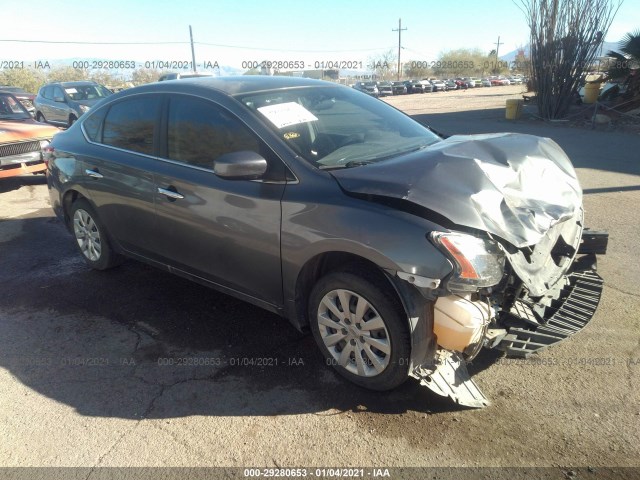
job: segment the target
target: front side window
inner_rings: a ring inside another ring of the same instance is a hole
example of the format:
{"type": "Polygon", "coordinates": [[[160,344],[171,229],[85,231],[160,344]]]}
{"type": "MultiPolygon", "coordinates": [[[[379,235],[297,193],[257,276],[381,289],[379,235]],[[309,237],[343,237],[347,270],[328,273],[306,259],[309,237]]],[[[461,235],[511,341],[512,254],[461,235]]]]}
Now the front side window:
{"type": "Polygon", "coordinates": [[[155,127],[159,113],[161,101],[158,96],[139,96],[119,102],[111,106],[104,121],[102,136],[102,143],[127,150],[152,155],[153,153],[155,127]]]}
{"type": "Polygon", "coordinates": [[[170,159],[187,163],[195,166],[212,169],[214,160],[225,153],[247,150],[253,151],[263,154],[260,141],[243,123],[226,111],[212,103],[188,96],[177,96],[170,99],[168,119],[167,152],[170,159]]]}
{"type": "Polygon", "coordinates": [[[238,97],[239,101],[258,115],[300,156],[319,168],[324,169],[350,167],[376,162],[424,148],[439,141],[439,137],[407,116],[386,104],[348,88],[330,86],[326,87],[308,87],[260,93],[238,97]]]}

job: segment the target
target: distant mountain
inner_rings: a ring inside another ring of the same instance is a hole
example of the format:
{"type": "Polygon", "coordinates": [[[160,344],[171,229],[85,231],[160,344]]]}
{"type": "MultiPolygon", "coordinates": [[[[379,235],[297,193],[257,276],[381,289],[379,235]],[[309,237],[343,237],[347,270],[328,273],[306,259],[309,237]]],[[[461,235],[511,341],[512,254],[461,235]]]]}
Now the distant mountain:
{"type": "MultiPolygon", "coordinates": [[[[603,42],[601,49],[601,55],[604,56],[607,52],[611,50],[618,51],[618,46],[619,42],[603,42]]],[[[518,49],[512,51],[500,56],[500,59],[505,61],[510,62],[514,61],[518,53],[518,49]]],[[[528,58],[530,49],[529,48],[529,43],[525,47],[524,45],[525,54],[528,58]]]]}

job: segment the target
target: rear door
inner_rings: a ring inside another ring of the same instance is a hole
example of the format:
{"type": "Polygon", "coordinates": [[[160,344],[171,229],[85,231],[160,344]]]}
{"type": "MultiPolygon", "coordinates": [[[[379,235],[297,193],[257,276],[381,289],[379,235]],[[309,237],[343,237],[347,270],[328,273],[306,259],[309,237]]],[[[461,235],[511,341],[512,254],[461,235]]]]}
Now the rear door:
{"type": "Polygon", "coordinates": [[[188,95],[172,95],[167,104],[161,157],[166,160],[159,162],[156,172],[156,190],[157,234],[155,247],[166,262],[180,269],[259,300],[269,305],[282,306],[282,290],[280,256],[281,199],[285,188],[285,167],[281,161],[254,132],[232,113],[215,102],[188,95]],[[244,150],[256,151],[267,159],[269,166],[265,178],[255,181],[222,179],[213,173],[214,160],[222,154],[244,150]]]}
{"type": "Polygon", "coordinates": [[[109,107],[92,112],[81,126],[91,142],[83,159],[83,183],[90,195],[90,199],[97,209],[99,216],[113,239],[126,251],[153,259],[156,215],[154,207],[155,189],[153,170],[158,162],[154,154],[157,149],[160,112],[162,97],[156,94],[143,94],[127,97],[109,107]]]}

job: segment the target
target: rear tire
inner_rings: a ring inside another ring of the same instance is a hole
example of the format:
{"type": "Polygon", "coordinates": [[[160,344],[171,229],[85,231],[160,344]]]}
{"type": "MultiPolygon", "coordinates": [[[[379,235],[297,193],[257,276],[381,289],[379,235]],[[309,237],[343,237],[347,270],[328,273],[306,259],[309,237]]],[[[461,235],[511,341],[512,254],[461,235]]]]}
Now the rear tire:
{"type": "Polygon", "coordinates": [[[73,116],[75,115],[70,115],[68,122],[68,127],[70,127],[77,121],[77,117],[73,116]]]}
{"type": "Polygon", "coordinates": [[[112,268],[121,263],[122,259],[111,247],[106,230],[102,224],[90,203],[84,199],[78,199],[72,204],[70,215],[71,229],[76,240],[76,244],[86,263],[92,268],[98,270],[104,270],[112,268]]]}
{"type": "Polygon", "coordinates": [[[393,389],[407,380],[411,345],[407,319],[401,304],[392,292],[391,287],[382,280],[366,279],[353,273],[335,272],[322,277],[313,288],[309,300],[309,319],[313,335],[328,364],[332,365],[341,375],[356,384],[369,389],[381,391],[393,389]]]}

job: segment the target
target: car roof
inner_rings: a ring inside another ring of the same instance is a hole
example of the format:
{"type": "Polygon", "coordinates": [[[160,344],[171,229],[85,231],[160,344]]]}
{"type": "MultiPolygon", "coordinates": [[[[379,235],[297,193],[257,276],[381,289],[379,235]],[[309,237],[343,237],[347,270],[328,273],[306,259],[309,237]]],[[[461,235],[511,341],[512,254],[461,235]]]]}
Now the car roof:
{"type": "Polygon", "coordinates": [[[64,82],[54,82],[47,85],[59,85],[63,87],[85,86],[86,85],[97,85],[97,83],[92,81],[68,81],[64,82]]]}
{"type": "Polygon", "coordinates": [[[231,96],[281,89],[308,87],[333,86],[340,87],[341,85],[332,82],[295,77],[252,75],[244,76],[212,77],[203,77],[164,81],[151,83],[125,90],[116,94],[125,93],[163,91],[168,89],[184,91],[191,88],[217,90],[231,96]]]}

